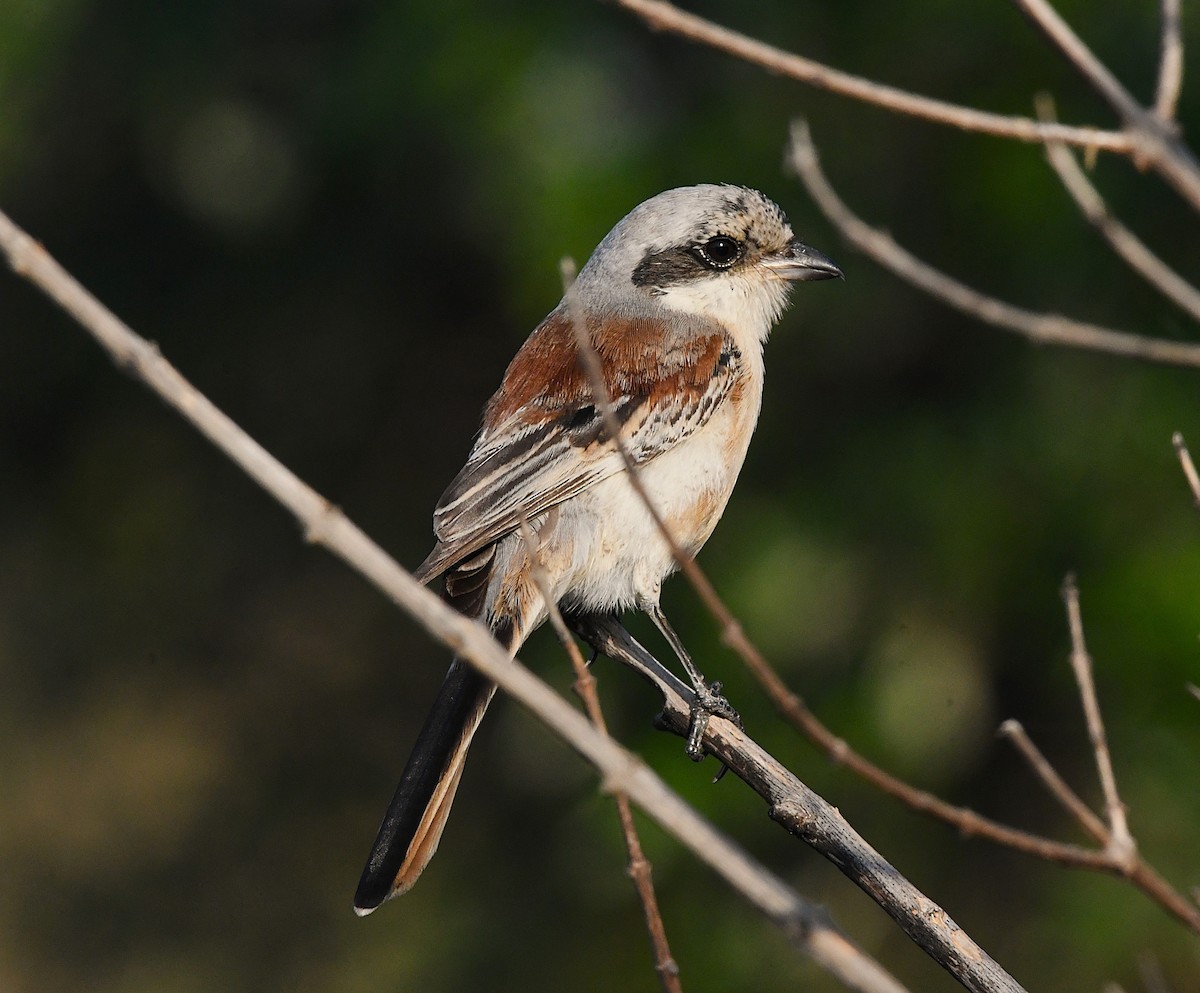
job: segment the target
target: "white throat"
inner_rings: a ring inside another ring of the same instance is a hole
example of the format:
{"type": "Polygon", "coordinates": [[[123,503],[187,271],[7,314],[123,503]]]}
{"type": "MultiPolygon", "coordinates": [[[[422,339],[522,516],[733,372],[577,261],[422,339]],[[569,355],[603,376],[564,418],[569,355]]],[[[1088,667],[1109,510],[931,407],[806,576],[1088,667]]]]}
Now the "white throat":
{"type": "Polygon", "coordinates": [[[658,299],[668,309],[718,320],[742,343],[757,342],[761,347],[786,306],[790,286],[788,282],[751,269],[745,273],[723,274],[719,277],[698,279],[658,290],[658,299]]]}

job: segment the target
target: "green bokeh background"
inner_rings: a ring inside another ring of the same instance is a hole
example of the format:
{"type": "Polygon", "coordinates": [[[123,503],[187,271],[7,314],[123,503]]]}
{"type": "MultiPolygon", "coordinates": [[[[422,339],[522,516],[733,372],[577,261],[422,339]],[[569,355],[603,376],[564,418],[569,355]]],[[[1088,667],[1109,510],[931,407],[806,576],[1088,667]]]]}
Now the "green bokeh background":
{"type": "MultiPolygon", "coordinates": [[[[846,269],[846,283],[803,287],[768,349],[768,392],[758,434],[732,505],[700,561],[785,677],[842,736],[915,783],[1008,822],[1082,841],[992,729],[1015,716],[1091,802],[1099,797],[1071,675],[1058,585],[1075,569],[1120,783],[1142,851],[1181,888],[1200,883],[1200,705],[1183,688],[1200,677],[1200,526],[1169,445],[1176,428],[1199,443],[1198,374],[1031,345],[948,312],[847,249],[780,165],[788,120],[808,115],[832,180],[858,211],[960,278],[1012,301],[1161,337],[1194,337],[1197,330],[1116,263],[1070,206],[1037,150],[903,120],[785,81],[663,34],[606,4],[442,3],[20,0],[0,6],[0,204],[252,434],[410,566],[428,551],[431,507],[467,452],[480,410],[514,350],[559,296],[558,258],[583,259],[618,217],[655,191],[692,182],[728,181],[761,187],[787,208],[799,233],[846,269]]],[[[447,658],[401,614],[331,557],[304,544],[290,519],[27,285],[3,275],[0,309],[0,989],[117,991],[654,990],[656,986],[612,811],[590,770],[518,708],[501,701],[481,733],[439,856],[414,892],[363,921],[349,911],[361,862],[447,658]]],[[[1140,989],[1140,963],[1158,963],[1175,991],[1196,989],[1200,944],[1139,894],[1111,879],[1056,869],[956,835],[866,788],[782,727],[679,580],[664,603],[706,671],[724,680],[750,729],[1032,990],[1140,989]]],[[[1109,124],[1110,114],[1008,4],[701,2],[692,8],[784,47],[911,89],[1004,112],[1027,113],[1035,90],[1053,91],[1064,119],[1109,124]]],[[[696,805],[834,917],[916,991],[958,988],[837,872],[774,826],[746,787],[685,761],[680,743],[649,728],[655,702],[636,679],[606,663],[598,669],[612,727],[696,805]]],[[[674,843],[649,824],[644,836],[686,990],[839,989],[674,843]]],[[[1119,213],[1194,280],[1200,279],[1197,222],[1154,177],[1102,156],[1094,177],[1119,213]]],[[[1061,10],[1138,95],[1152,94],[1158,38],[1155,5],[1070,3],[1061,10]]],[[[522,655],[559,686],[569,683],[562,655],[545,632],[522,655]]],[[[1195,80],[1200,21],[1189,10],[1187,79],[1195,80]]],[[[1197,132],[1196,84],[1185,93],[1180,117],[1197,132]]]]}

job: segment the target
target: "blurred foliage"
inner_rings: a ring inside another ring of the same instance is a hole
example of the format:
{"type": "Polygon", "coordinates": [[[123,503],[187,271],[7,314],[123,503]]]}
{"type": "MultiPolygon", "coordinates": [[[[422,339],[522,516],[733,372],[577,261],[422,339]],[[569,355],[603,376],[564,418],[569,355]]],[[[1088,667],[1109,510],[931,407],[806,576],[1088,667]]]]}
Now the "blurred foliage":
{"type": "MultiPolygon", "coordinates": [[[[624,211],[663,188],[706,180],[760,186],[788,209],[799,232],[847,269],[845,285],[804,287],[769,347],[766,407],[738,492],[701,562],[794,687],[848,740],[916,782],[1003,820],[1082,841],[991,729],[1015,716],[1092,802],[1098,793],[1071,675],[1058,584],[1076,569],[1118,776],[1143,852],[1182,888],[1198,881],[1200,710],[1183,685],[1198,678],[1200,527],[1168,443],[1175,428],[1200,443],[1196,374],[1030,345],[949,313],[842,247],[780,165],[788,119],[808,115],[832,178],[855,209],[957,276],[1013,301],[1165,337],[1196,332],[1112,259],[1068,204],[1037,150],[913,123],[806,89],[646,28],[606,4],[443,3],[14,0],[0,10],[0,204],[255,436],[410,565],[427,551],[431,506],[467,451],[479,411],[517,345],[558,298],[558,257],[582,258],[624,211]]],[[[348,910],[357,873],[446,657],[378,595],[300,537],[285,515],[26,285],[0,280],[0,990],[650,990],[656,987],[612,812],[584,766],[517,708],[500,704],[482,731],[439,857],[414,892],[363,922],[348,910]]],[[[1198,941],[1120,882],[1034,863],[917,818],[832,766],[779,724],[678,580],[667,591],[667,612],[758,735],[1031,989],[1139,988],[1138,959],[1152,956],[1178,991],[1195,987],[1198,941]]],[[[693,8],[775,43],[902,86],[1004,112],[1027,112],[1034,90],[1051,89],[1064,119],[1105,124],[1109,114],[1008,5],[705,3],[693,8]]],[[[611,724],[697,805],[811,897],[917,990],[955,988],[834,870],[774,827],[746,788],[685,762],[680,743],[651,731],[652,698],[623,672],[600,666],[611,724]]],[[[646,841],[686,990],[836,988],[671,841],[649,826],[646,841]]],[[[1195,219],[1129,162],[1101,159],[1095,181],[1146,239],[1200,279],[1195,219]]],[[[1152,93],[1158,29],[1150,4],[1098,7],[1071,0],[1062,11],[1136,93],[1152,93]]],[[[549,634],[534,638],[525,658],[565,688],[567,668],[549,634]]],[[[1199,133],[1194,85],[1183,101],[1185,133],[1199,133]]]]}

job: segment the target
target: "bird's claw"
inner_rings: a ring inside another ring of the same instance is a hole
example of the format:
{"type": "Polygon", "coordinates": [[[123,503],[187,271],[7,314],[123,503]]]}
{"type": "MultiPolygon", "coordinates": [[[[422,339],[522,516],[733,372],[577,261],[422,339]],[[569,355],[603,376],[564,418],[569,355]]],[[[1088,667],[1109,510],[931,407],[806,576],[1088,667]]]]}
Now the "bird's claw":
{"type": "MultiPolygon", "coordinates": [[[[741,720],[737,712],[721,693],[721,683],[715,682],[710,685],[702,684],[696,688],[690,711],[690,722],[685,749],[688,757],[697,762],[702,761],[704,757],[703,739],[710,717],[717,716],[730,721],[740,728],[741,720]]],[[[716,778],[720,778],[727,768],[723,766],[716,778]]]]}

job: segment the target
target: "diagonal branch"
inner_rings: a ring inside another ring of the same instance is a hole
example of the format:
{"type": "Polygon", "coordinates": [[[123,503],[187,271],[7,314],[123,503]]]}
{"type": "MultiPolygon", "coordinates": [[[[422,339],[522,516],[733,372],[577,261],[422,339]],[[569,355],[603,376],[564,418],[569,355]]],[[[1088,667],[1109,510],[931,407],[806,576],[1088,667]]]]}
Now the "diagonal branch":
{"type": "MultiPolygon", "coordinates": [[[[194,387],[159,352],[157,346],[135,334],[62,268],[45,250],[0,211],[0,248],[14,270],[48,295],[94,337],[122,370],[143,382],[298,519],[309,542],[323,546],[363,576],[437,639],[514,697],[598,770],[606,790],[621,790],[789,937],[794,945],[851,988],[872,993],[903,993],[904,988],[833,926],[823,909],[803,898],[726,837],[669,788],[643,761],[594,728],[579,712],[504,650],[483,625],[459,614],[415,580],[338,509],[292,473],[194,387]]],[[[726,722],[714,719],[710,733],[726,722]]]]}
{"type": "Polygon", "coordinates": [[[991,113],[923,96],[844,72],[753,39],[683,10],[664,0],[613,0],[617,5],[641,17],[651,29],[668,31],[693,41],[704,44],[774,73],[896,112],[961,129],[1032,143],[1053,139],[1073,145],[1125,154],[1132,152],[1133,143],[1127,134],[1102,129],[1039,123],[1029,118],[991,113]]]}
{"type": "Polygon", "coordinates": [[[1059,315],[1029,311],[985,295],[957,281],[912,255],[884,231],[871,227],[855,215],[838,196],[823,173],[806,121],[796,120],[792,127],[789,160],[825,217],[838,227],[847,240],[896,275],[962,312],[1004,330],[1013,331],[1038,344],[1050,344],[1086,349],[1152,362],[1196,368],[1200,366],[1200,345],[1141,336],[1075,320],[1059,315]]]}

